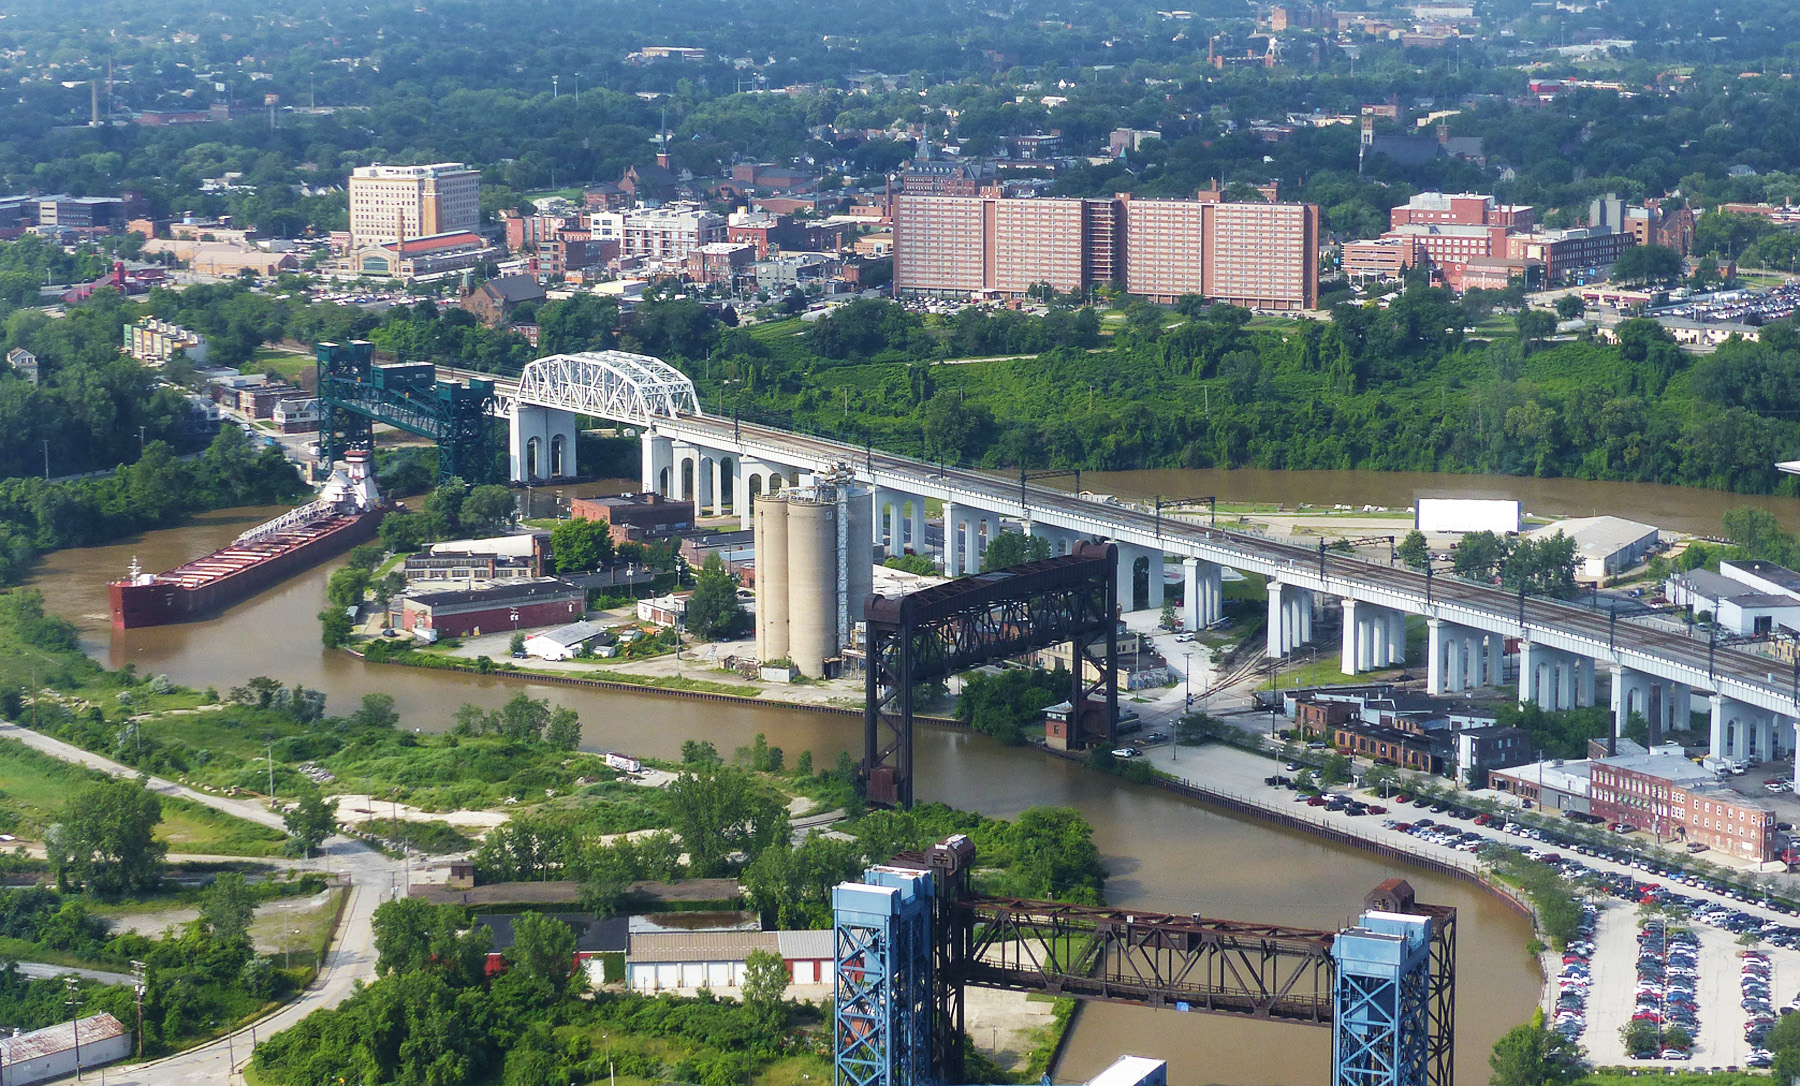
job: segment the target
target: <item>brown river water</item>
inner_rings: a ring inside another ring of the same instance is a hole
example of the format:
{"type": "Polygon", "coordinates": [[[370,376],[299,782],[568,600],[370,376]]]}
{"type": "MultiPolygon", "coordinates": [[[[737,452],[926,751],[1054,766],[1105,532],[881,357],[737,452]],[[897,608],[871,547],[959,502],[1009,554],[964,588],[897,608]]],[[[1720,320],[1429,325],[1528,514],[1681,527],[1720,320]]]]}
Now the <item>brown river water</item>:
{"type": "MultiPolygon", "coordinates": [[[[1460,908],[1457,1073],[1463,1083],[1486,1081],[1488,1051],[1501,1033],[1528,1017],[1539,992],[1540,976],[1523,951],[1530,927],[1517,913],[1466,883],[1255,821],[1219,814],[1154,788],[1128,785],[1026,749],[1006,749],[981,736],[924,728],[918,737],[919,797],[1006,818],[1032,805],[1075,805],[1090,820],[1110,874],[1110,901],[1151,910],[1331,928],[1355,915],[1367,890],[1395,873],[1412,881],[1422,899],[1460,908]]],[[[782,708],[541,685],[519,680],[370,665],[319,647],[315,614],[322,608],[330,562],[205,622],[115,634],[108,625],[104,585],[137,557],[146,569],[161,570],[216,548],[277,510],[262,508],[218,512],[125,543],[52,554],[33,577],[50,607],[77,622],[90,655],[113,667],[134,663],[142,674],[164,673],[186,686],[229,688],[258,673],[327,691],[332,711],[346,712],[370,691],[394,695],[408,728],[443,730],[464,701],[496,706],[521,688],[581,712],[586,746],[674,758],[684,738],[709,738],[723,751],[747,744],[758,730],[793,755],[810,748],[818,764],[831,764],[841,749],[859,753],[860,718],[782,708]]],[[[1345,472],[1147,471],[1084,475],[1083,487],[1133,496],[1216,494],[1229,500],[1408,505],[1416,494],[1520,497],[1530,513],[1612,513],[1688,531],[1717,532],[1717,513],[1749,501],[1772,508],[1789,527],[1800,527],[1799,503],[1666,487],[1478,477],[1345,472]]],[[[1084,1008],[1057,1072],[1058,1080],[1084,1080],[1123,1052],[1166,1058],[1176,1086],[1288,1084],[1311,1086],[1328,1080],[1328,1030],[1100,1004],[1084,1008]]]]}

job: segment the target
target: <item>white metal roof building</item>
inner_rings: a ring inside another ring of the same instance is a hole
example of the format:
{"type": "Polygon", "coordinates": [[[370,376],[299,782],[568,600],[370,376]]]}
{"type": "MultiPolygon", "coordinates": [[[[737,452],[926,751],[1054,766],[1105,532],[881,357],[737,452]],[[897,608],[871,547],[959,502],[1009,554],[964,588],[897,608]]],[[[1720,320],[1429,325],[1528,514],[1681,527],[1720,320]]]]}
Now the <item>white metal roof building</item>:
{"type": "Polygon", "coordinates": [[[77,1072],[77,1047],[80,1069],[94,1068],[125,1058],[133,1052],[133,1039],[129,1030],[112,1015],[105,1012],[70,1022],[61,1023],[0,1041],[0,1057],[5,1069],[5,1079],[9,1086],[21,1086],[66,1076],[77,1072]]]}
{"type": "Polygon", "coordinates": [[[564,660],[576,655],[584,644],[605,632],[604,628],[594,623],[583,620],[536,634],[526,639],[523,649],[528,655],[547,660],[564,660]]]}
{"type": "Polygon", "coordinates": [[[1535,528],[1524,534],[1529,539],[1548,539],[1561,532],[1574,541],[1578,576],[1586,579],[1600,580],[1636,565],[1660,542],[1660,532],[1656,527],[1613,516],[1596,516],[1569,519],[1535,528]]]}

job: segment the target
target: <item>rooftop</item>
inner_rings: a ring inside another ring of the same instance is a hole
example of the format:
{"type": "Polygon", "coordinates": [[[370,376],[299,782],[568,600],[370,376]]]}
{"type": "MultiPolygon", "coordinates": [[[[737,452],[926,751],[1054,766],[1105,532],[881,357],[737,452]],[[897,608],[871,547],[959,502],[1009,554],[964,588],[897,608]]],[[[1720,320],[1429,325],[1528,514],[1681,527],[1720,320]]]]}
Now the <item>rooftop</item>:
{"type": "MultiPolygon", "coordinates": [[[[576,938],[575,949],[577,953],[622,952],[628,948],[627,920],[624,916],[600,919],[588,914],[548,914],[551,918],[562,922],[573,930],[576,938]]],[[[497,952],[510,948],[515,940],[513,927],[517,918],[516,914],[480,914],[473,919],[476,924],[488,927],[493,932],[492,951],[497,952]]]]}
{"type": "Polygon", "coordinates": [[[1728,565],[1775,584],[1785,591],[1800,594],[1800,574],[1772,562],[1756,560],[1734,560],[1727,563],[1721,563],[1721,567],[1728,565]]]}
{"type": "Polygon", "coordinates": [[[126,1035],[128,1031],[113,1015],[104,1012],[72,1022],[60,1023],[0,1041],[0,1058],[9,1069],[23,1062],[63,1053],[75,1049],[77,1039],[90,1043],[126,1035]]]}
{"type": "Polygon", "coordinates": [[[1717,775],[1683,757],[1658,753],[1628,754],[1593,760],[1593,764],[1652,777],[1685,787],[1690,785],[1717,784],[1717,775]]]}
{"type": "Polygon", "coordinates": [[[1653,526],[1613,516],[1596,516],[1583,518],[1572,518],[1531,529],[1525,535],[1537,539],[1550,538],[1560,531],[1574,541],[1577,551],[1584,554],[1609,554],[1637,543],[1648,536],[1656,536],[1660,530],[1653,526]]]}
{"type": "Polygon", "coordinates": [[[530,640],[547,639],[566,648],[581,644],[604,632],[604,627],[585,621],[579,621],[534,635],[530,640]]]}
{"type": "Polygon", "coordinates": [[[452,589],[409,592],[405,598],[423,605],[442,606],[475,602],[489,602],[496,605],[517,602],[524,602],[574,593],[585,595],[585,590],[564,580],[553,578],[519,579],[507,583],[466,589],[452,589]]]}

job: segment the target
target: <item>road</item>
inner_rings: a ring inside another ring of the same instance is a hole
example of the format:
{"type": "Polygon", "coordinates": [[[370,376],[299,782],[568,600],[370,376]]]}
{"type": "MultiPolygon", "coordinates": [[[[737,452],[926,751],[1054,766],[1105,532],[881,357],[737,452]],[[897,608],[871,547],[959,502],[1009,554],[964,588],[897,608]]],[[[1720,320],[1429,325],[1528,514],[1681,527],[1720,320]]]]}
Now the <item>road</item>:
{"type": "Polygon", "coordinates": [[[1011,516],[1022,500],[1031,517],[1049,524],[1102,524],[1134,543],[1150,537],[1170,551],[1198,554],[1206,560],[1290,581],[1303,588],[1320,581],[1328,594],[1376,592],[1412,613],[1437,614],[1456,622],[1480,621],[1482,628],[1543,638],[1553,647],[1559,638],[1577,639],[1655,674],[1674,666],[1699,690],[1727,686],[1730,696],[1754,698],[1785,714],[1796,715],[1800,680],[1769,657],[1708,644],[1672,631],[1627,621],[1613,623],[1607,615],[1581,606],[1546,599],[1523,598],[1493,586],[1386,565],[1264,537],[1227,530],[1126,505],[1098,503],[1075,494],[981,472],[942,465],[740,421],[683,414],[671,422],[675,432],[713,448],[746,450],[752,446],[784,449],[791,460],[821,464],[843,462],[884,484],[936,496],[940,491],[961,502],[970,494],[982,496],[981,508],[1011,516]],[[1641,662],[1625,654],[1644,654],[1641,662]]]}
{"type": "MultiPolygon", "coordinates": [[[[313,983],[292,1001],[250,1027],[178,1054],[144,1064],[107,1069],[105,1079],[112,1086],[160,1086],[167,1084],[226,1084],[242,1080],[236,1075],[249,1058],[256,1042],[291,1026],[315,1010],[333,1007],[350,996],[356,982],[373,979],[376,958],[371,917],[379,904],[401,892],[400,879],[405,861],[390,858],[340,835],[325,842],[316,869],[338,876],[349,888],[349,900],[323,966],[313,983]]],[[[11,723],[0,722],[0,738],[16,739],[45,754],[117,776],[137,776],[135,769],[11,723]]],[[[216,796],[152,777],[147,786],[161,795],[178,796],[259,824],[284,829],[281,816],[254,801],[216,796]]]]}

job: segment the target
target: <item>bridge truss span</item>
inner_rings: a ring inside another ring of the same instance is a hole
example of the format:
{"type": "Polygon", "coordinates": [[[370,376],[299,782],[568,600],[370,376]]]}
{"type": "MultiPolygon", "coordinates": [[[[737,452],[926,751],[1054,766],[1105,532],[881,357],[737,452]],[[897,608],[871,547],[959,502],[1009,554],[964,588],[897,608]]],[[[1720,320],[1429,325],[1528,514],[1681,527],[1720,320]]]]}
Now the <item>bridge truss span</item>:
{"type": "Polygon", "coordinates": [[[660,419],[702,415],[692,381],[670,364],[653,357],[612,350],[547,356],[527,364],[519,381],[516,402],[521,405],[556,409],[616,422],[648,426],[660,419]]]}
{"type": "Polygon", "coordinates": [[[1045,992],[1084,999],[1225,1014],[1325,1026],[1332,1024],[1334,975],[1331,953],[1335,933],[1261,924],[1146,913],[1045,902],[977,897],[958,902],[974,932],[963,981],[981,987],[1045,992]]]}

